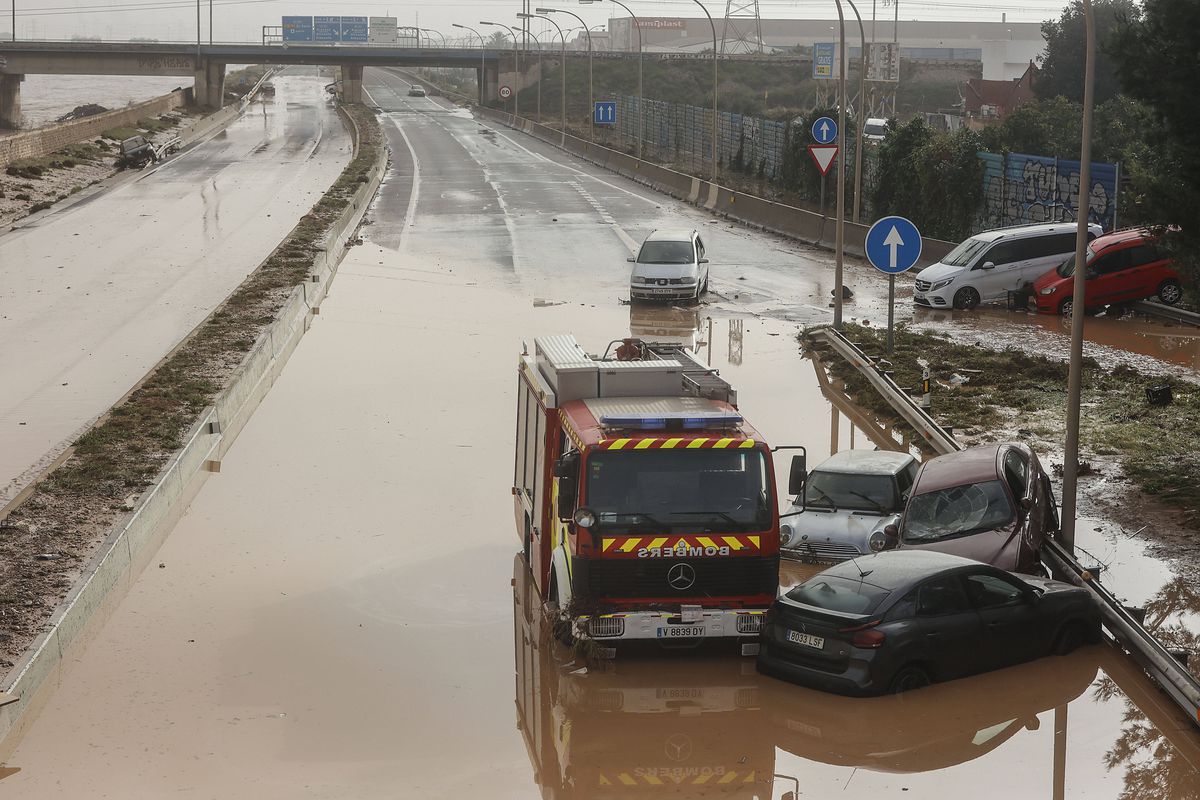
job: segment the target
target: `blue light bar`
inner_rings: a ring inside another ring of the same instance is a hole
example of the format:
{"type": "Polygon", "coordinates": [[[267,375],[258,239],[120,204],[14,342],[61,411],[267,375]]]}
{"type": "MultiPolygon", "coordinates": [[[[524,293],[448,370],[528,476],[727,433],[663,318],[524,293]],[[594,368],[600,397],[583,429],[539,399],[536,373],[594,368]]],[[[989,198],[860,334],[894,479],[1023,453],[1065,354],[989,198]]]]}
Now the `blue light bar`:
{"type": "Polygon", "coordinates": [[[632,430],[665,430],[669,428],[687,430],[700,430],[714,428],[731,428],[739,426],[743,421],[741,414],[717,412],[708,415],[682,414],[670,414],[658,416],[602,416],[599,421],[604,427],[632,430]]]}

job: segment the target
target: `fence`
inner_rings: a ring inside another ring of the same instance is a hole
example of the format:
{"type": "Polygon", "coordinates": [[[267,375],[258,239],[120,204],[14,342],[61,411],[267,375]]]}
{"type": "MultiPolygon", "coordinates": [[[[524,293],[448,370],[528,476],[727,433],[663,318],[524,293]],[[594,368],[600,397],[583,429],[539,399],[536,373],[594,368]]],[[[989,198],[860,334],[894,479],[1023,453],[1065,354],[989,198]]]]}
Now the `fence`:
{"type": "MultiPolygon", "coordinates": [[[[1006,156],[982,152],[978,155],[985,165],[984,186],[984,204],[979,225],[982,229],[1043,222],[1073,221],[1078,218],[1080,161],[1013,153],[1006,156]]],[[[1091,168],[1091,185],[1087,192],[1088,219],[1109,231],[1117,226],[1117,202],[1120,178],[1118,165],[1093,162],[1091,168]]]]}

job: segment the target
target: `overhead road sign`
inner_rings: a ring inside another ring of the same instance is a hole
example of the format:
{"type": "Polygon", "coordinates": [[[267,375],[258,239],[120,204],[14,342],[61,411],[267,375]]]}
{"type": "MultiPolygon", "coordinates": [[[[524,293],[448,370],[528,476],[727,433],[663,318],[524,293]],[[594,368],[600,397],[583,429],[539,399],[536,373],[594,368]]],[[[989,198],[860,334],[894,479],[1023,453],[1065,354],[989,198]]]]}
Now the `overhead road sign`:
{"type": "Polygon", "coordinates": [[[811,130],[812,138],[817,144],[826,145],[833,143],[838,138],[838,125],[831,117],[823,116],[814,121],[811,130]]]}
{"type": "Polygon", "coordinates": [[[832,79],[837,77],[836,62],[836,42],[818,42],[813,45],[813,69],[812,78],[817,79],[832,79]]]}
{"type": "Polygon", "coordinates": [[[313,16],[314,30],[314,41],[319,42],[333,43],[340,40],[341,24],[341,20],[340,16],[313,16]]]}
{"type": "Polygon", "coordinates": [[[398,24],[397,17],[383,17],[371,16],[368,21],[368,42],[379,44],[399,44],[398,24]]]}
{"type": "Polygon", "coordinates": [[[828,174],[833,163],[837,156],[839,149],[837,145],[809,145],[808,150],[818,168],[823,176],[828,174]]]}
{"type": "Polygon", "coordinates": [[[898,216],[887,216],[875,222],[868,231],[865,242],[866,255],[874,267],[887,274],[898,274],[906,271],[915,265],[921,254],[923,244],[921,235],[916,225],[906,218],[898,216]]]}
{"type": "Polygon", "coordinates": [[[314,18],[310,16],[282,16],[282,38],[284,42],[313,42],[314,30],[314,18]]]}
{"type": "Polygon", "coordinates": [[[369,37],[368,18],[364,16],[341,16],[340,33],[340,41],[347,42],[364,43],[369,41],[369,37]]]}
{"type": "Polygon", "coordinates": [[[617,103],[614,101],[596,101],[594,104],[594,124],[601,125],[612,125],[616,124],[617,118],[617,103]]]}

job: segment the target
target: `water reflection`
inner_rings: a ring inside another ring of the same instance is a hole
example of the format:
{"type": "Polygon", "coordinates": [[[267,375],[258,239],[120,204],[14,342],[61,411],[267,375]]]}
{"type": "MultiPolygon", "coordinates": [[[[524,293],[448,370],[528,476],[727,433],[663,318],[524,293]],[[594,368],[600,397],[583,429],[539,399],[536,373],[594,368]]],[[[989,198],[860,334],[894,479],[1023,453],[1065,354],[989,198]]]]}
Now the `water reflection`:
{"type": "Polygon", "coordinates": [[[653,342],[670,342],[677,343],[694,352],[698,352],[702,338],[701,333],[702,321],[697,307],[666,306],[643,304],[630,304],[630,333],[633,337],[653,342]]]}
{"type": "MultiPolygon", "coordinates": [[[[620,797],[661,792],[690,797],[770,798],[797,785],[805,786],[828,767],[862,769],[879,773],[923,773],[973,761],[1040,728],[1039,714],[1056,709],[1053,719],[1066,731],[1066,705],[1083,694],[1096,680],[1103,647],[1088,647],[1068,657],[1049,659],[900,696],[857,700],[824,694],[759,676],[749,659],[700,655],[634,655],[611,662],[587,662],[555,642],[546,626],[521,555],[514,560],[514,633],[517,721],[543,798],[620,797]],[[785,773],[801,764],[807,778],[785,773]]],[[[1059,786],[1064,779],[1066,736],[1056,736],[1064,748],[1051,780],[1059,786]]],[[[1031,742],[1027,740],[1011,757],[1027,758],[1031,742]]]]}

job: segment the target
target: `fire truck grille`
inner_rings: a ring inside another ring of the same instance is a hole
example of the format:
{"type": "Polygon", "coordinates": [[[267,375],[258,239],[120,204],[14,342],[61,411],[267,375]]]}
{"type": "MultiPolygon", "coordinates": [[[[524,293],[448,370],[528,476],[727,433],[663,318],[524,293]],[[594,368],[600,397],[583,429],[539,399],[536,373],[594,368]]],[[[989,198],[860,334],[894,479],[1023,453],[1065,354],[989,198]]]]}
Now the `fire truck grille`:
{"type": "Polygon", "coordinates": [[[774,595],[778,582],[778,558],[711,558],[707,559],[596,559],[589,563],[589,594],[597,598],[665,598],[732,597],[746,595],[774,595]]]}

